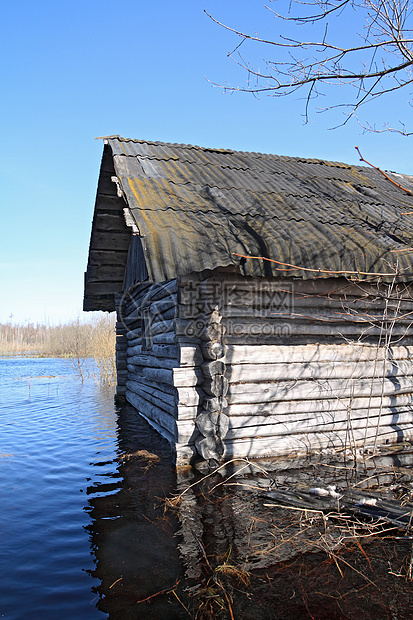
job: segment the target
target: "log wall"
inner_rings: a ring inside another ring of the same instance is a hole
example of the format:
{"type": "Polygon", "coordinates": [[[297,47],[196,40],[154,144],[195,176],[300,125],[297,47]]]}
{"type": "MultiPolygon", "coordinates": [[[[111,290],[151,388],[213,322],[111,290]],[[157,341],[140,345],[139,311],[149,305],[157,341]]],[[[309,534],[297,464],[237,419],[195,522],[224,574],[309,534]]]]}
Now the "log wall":
{"type": "Polygon", "coordinates": [[[199,401],[199,391],[197,387],[202,380],[201,362],[202,358],[199,339],[177,335],[175,329],[175,320],[178,310],[177,298],[178,286],[176,279],[161,284],[139,283],[129,288],[120,301],[118,308],[118,316],[119,334],[124,331],[126,344],[124,354],[126,369],[124,396],[154,428],[173,445],[176,451],[176,461],[178,465],[185,465],[191,460],[195,452],[195,438],[197,434],[195,423],[199,401]]]}
{"type": "Polygon", "coordinates": [[[410,326],[413,307],[411,289],[405,286],[364,284],[335,279],[303,281],[245,278],[224,271],[184,277],[161,284],[142,283],[131,286],[118,303],[119,340],[117,357],[120,375],[118,391],[176,448],[177,464],[186,464],[196,455],[210,462],[238,456],[250,458],[323,449],[347,448],[406,440],[413,436],[413,338],[410,326]]]}
{"type": "MultiPolygon", "coordinates": [[[[320,449],[354,448],[358,446],[406,440],[413,437],[413,339],[411,327],[413,312],[412,289],[404,285],[376,285],[337,279],[302,281],[243,278],[229,273],[219,273],[198,282],[195,302],[188,294],[186,306],[181,300],[180,313],[191,319],[193,331],[210,347],[218,347],[213,362],[203,362],[207,373],[201,388],[215,398],[208,402],[208,411],[198,413],[197,427],[206,438],[197,440],[196,446],[204,458],[258,457],[320,449]]],[[[180,283],[190,292],[191,286],[180,283]]]]}

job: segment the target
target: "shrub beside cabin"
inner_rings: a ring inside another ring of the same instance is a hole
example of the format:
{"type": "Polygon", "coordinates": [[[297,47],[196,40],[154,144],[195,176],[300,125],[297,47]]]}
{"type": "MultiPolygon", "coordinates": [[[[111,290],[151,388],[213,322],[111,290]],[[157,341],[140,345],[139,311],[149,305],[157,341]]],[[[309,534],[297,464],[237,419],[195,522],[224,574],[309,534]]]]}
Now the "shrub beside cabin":
{"type": "Polygon", "coordinates": [[[234,457],[261,457],[319,449],[377,445],[409,439],[413,434],[413,214],[413,178],[389,173],[393,183],[375,169],[333,162],[125,139],[116,136],[105,138],[85,280],[84,310],[117,311],[117,339],[118,397],[125,397],[175,448],[177,466],[189,463],[195,457],[217,461],[234,457]]]}

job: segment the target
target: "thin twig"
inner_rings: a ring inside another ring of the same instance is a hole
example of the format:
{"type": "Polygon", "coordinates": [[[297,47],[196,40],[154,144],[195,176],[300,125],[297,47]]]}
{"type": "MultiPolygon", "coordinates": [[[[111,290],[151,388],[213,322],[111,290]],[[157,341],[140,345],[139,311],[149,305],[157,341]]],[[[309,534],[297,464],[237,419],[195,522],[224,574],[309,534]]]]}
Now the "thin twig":
{"type": "Polygon", "coordinates": [[[407,194],[412,196],[413,195],[413,191],[411,191],[395,181],[383,171],[378,167],[369,162],[365,159],[363,157],[358,146],[354,146],[357,151],[360,157],[360,161],[362,161],[379,172],[380,173],[389,181],[394,185],[406,192],[407,194]]]}
{"type": "Polygon", "coordinates": [[[174,585],[174,586],[161,590],[147,597],[147,598],[136,601],[137,604],[143,603],[148,601],[156,597],[165,593],[172,592],[175,588],[180,582],[178,579],[174,585]]]}
{"type": "MultiPolygon", "coordinates": [[[[319,273],[337,275],[351,275],[364,276],[387,277],[394,274],[380,272],[382,273],[356,271],[344,270],[330,270],[318,268],[318,269],[307,268],[300,266],[283,262],[268,258],[269,257],[244,255],[237,253],[233,252],[232,255],[247,259],[262,260],[268,261],[282,266],[297,270],[315,273],[319,273]]],[[[286,272],[286,269],[279,269],[286,272]]]]}

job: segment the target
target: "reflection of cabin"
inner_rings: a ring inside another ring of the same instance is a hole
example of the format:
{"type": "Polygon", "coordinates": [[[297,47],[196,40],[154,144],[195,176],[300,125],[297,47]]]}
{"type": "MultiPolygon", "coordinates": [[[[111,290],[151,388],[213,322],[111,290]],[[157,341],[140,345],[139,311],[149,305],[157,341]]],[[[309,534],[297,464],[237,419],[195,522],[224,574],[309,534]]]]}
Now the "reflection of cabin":
{"type": "Polygon", "coordinates": [[[410,438],[413,431],[413,340],[410,331],[413,303],[409,282],[413,281],[413,195],[413,178],[388,173],[398,186],[374,169],[331,162],[110,137],[105,140],[85,281],[84,310],[118,310],[118,390],[176,449],[177,463],[182,465],[198,454],[205,459],[266,456],[299,451],[399,441],[410,438]]]}

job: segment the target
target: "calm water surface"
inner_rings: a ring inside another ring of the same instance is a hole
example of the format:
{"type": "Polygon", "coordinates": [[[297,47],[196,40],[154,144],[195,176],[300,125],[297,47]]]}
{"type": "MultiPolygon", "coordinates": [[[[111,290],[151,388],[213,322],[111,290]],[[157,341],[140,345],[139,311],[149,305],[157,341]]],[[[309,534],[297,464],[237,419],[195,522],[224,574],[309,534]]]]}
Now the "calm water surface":
{"type": "MultiPolygon", "coordinates": [[[[262,463],[268,472],[253,464],[238,463],[237,479],[231,464],[205,478],[193,471],[172,471],[169,446],[128,406],[116,409],[112,393],[102,390],[89,376],[83,384],[65,360],[14,358],[0,360],[0,618],[15,620],[91,620],[104,617],[113,620],[172,620],[184,618],[255,620],[359,620],[410,620],[413,616],[413,591],[409,565],[413,555],[411,536],[369,537],[335,548],[335,540],[343,534],[320,518],[303,515],[267,500],[266,489],[270,487],[288,492],[333,483],[344,489],[350,471],[340,462],[328,464],[318,457],[262,463]],[[178,491],[184,491],[179,508],[179,523],[176,510],[166,510],[162,500],[178,491]],[[320,549],[320,533],[331,538],[340,566],[320,549]]],[[[413,497],[413,447],[403,453],[381,459],[379,485],[388,479],[397,496],[413,497]]],[[[378,462],[365,472],[370,486],[375,484],[378,462]]]]}
{"type": "MultiPolygon", "coordinates": [[[[179,570],[175,543],[169,542],[161,557],[157,557],[156,542],[162,542],[157,526],[148,521],[153,505],[153,489],[148,492],[148,476],[142,486],[138,470],[134,469],[136,487],[131,495],[130,481],[123,474],[132,468],[121,458],[126,450],[153,447],[161,457],[164,471],[157,466],[158,477],[156,485],[161,496],[173,489],[174,479],[168,460],[168,447],[140,420],[126,421],[123,435],[118,429],[119,414],[114,405],[113,393],[101,389],[91,377],[82,383],[64,359],[0,358],[0,521],[1,531],[0,554],[0,617],[11,619],[58,619],[130,618],[149,617],[136,609],[135,601],[149,595],[158,586],[173,585],[179,570]],[[117,591],[111,585],[117,580],[123,587],[121,597],[105,597],[117,591]],[[167,560],[164,568],[158,563],[167,560]],[[132,591],[128,597],[128,582],[132,591]]],[[[167,615],[153,609],[154,617],[180,617],[180,611],[174,612],[169,606],[167,615]]],[[[173,527],[168,520],[164,537],[173,542],[173,527]]]]}

